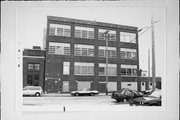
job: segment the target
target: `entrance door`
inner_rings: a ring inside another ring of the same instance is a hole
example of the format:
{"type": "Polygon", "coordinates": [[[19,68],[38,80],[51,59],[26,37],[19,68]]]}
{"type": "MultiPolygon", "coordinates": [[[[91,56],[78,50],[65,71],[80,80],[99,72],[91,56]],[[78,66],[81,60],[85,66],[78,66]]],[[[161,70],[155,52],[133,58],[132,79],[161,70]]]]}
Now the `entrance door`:
{"type": "Polygon", "coordinates": [[[34,74],[34,78],[33,85],[35,86],[39,86],[39,74],[34,74]]]}
{"type": "Polygon", "coordinates": [[[31,74],[27,75],[27,85],[33,85],[33,76],[34,75],[31,74]]]}
{"type": "Polygon", "coordinates": [[[69,81],[63,81],[63,92],[69,92],[69,81]]]}
{"type": "Polygon", "coordinates": [[[105,93],[106,91],[106,83],[104,82],[100,82],[99,85],[99,92],[101,93],[105,93]]]}
{"type": "Polygon", "coordinates": [[[145,91],[146,89],[146,87],[144,86],[146,86],[145,83],[146,82],[141,82],[141,91],[145,91]]]}

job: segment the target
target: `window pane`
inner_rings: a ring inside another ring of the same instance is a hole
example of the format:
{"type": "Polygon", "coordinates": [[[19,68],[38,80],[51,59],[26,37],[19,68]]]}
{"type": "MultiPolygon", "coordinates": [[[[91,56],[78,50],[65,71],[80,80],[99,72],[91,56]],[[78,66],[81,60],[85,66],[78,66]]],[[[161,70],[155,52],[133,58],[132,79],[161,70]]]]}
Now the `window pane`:
{"type": "Polygon", "coordinates": [[[112,50],[111,51],[111,56],[109,57],[116,58],[116,51],[112,50]]]}
{"type": "Polygon", "coordinates": [[[82,48],[82,56],[87,56],[87,48],[82,48]]]}
{"type": "Polygon", "coordinates": [[[98,39],[101,40],[105,40],[105,38],[103,34],[104,33],[99,32],[98,35],[98,39]]]}
{"type": "Polygon", "coordinates": [[[50,27],[49,31],[49,35],[55,35],[55,32],[56,28],[52,27],[50,27]]]}
{"type": "Polygon", "coordinates": [[[125,59],[125,51],[120,51],[120,57],[121,59],[125,59]]]}
{"type": "Polygon", "coordinates": [[[70,72],[69,67],[70,69],[70,63],[68,62],[64,62],[63,65],[63,74],[64,74],[68,75],[70,72]]]}
{"type": "Polygon", "coordinates": [[[35,64],[34,67],[35,70],[39,70],[40,68],[40,64],[35,64]]]}
{"type": "Polygon", "coordinates": [[[87,74],[92,75],[94,74],[94,67],[88,66],[87,69],[87,71],[88,69],[87,74]]]}
{"type": "Polygon", "coordinates": [[[87,38],[87,31],[83,30],[82,31],[82,38],[87,38]]]}
{"type": "Polygon", "coordinates": [[[125,52],[127,53],[126,56],[127,54],[127,59],[131,59],[131,52],[125,52]]]}
{"type": "Polygon", "coordinates": [[[105,51],[103,50],[98,50],[99,57],[105,57],[105,51]]]}
{"type": "Polygon", "coordinates": [[[57,36],[63,36],[63,28],[57,28],[57,36]]]}
{"type": "Polygon", "coordinates": [[[28,64],[28,70],[33,70],[34,68],[34,64],[28,64]]]}
{"type": "Polygon", "coordinates": [[[81,49],[77,47],[75,47],[75,56],[81,56],[81,49]]]}
{"type": "Polygon", "coordinates": [[[94,39],[94,32],[93,31],[89,31],[88,34],[88,38],[93,39],[94,39]]]}
{"type": "Polygon", "coordinates": [[[75,37],[80,38],[81,38],[81,31],[79,30],[75,30],[75,37]]]}
{"type": "Polygon", "coordinates": [[[121,75],[126,75],[126,68],[121,68],[121,75]]]}
{"type": "Polygon", "coordinates": [[[137,56],[136,52],[132,52],[132,58],[133,60],[137,60],[137,56]]]}
{"type": "Polygon", "coordinates": [[[70,29],[64,29],[64,36],[70,37],[70,33],[71,35],[70,30],[70,29]]]}
{"type": "Polygon", "coordinates": [[[88,56],[94,56],[94,49],[89,49],[88,52],[88,56]]]}
{"type": "Polygon", "coordinates": [[[116,67],[112,67],[111,70],[112,75],[117,75],[117,68],[116,67]]]}
{"type": "Polygon", "coordinates": [[[70,48],[68,47],[64,47],[64,54],[66,55],[70,55],[70,48]]]}
{"type": "Polygon", "coordinates": [[[75,66],[74,69],[75,67],[74,72],[74,74],[80,74],[81,73],[81,69],[80,66],[75,66]]]}
{"type": "Polygon", "coordinates": [[[133,76],[137,76],[137,69],[133,69],[133,76]]]}

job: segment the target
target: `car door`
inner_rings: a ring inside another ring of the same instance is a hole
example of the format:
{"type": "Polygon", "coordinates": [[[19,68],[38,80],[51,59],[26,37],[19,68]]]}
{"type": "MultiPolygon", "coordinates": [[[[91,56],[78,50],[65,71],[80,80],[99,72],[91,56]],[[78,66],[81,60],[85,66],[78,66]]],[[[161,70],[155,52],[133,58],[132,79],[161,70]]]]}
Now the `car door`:
{"type": "Polygon", "coordinates": [[[125,91],[126,100],[127,99],[131,99],[133,95],[132,91],[127,90],[128,91],[125,91]]]}

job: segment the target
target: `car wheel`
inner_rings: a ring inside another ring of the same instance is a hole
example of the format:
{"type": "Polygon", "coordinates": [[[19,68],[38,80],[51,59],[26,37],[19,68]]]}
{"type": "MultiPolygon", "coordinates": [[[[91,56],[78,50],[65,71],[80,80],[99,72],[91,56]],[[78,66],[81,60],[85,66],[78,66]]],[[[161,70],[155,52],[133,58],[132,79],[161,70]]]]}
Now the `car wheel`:
{"type": "Polygon", "coordinates": [[[117,102],[121,102],[123,100],[116,99],[117,102]]]}
{"type": "Polygon", "coordinates": [[[75,93],[75,96],[79,96],[79,93],[75,93]]]}
{"type": "Polygon", "coordinates": [[[91,96],[94,96],[94,93],[91,93],[91,96]]]}
{"type": "Polygon", "coordinates": [[[36,93],[35,96],[39,97],[40,95],[40,93],[36,93]]]}

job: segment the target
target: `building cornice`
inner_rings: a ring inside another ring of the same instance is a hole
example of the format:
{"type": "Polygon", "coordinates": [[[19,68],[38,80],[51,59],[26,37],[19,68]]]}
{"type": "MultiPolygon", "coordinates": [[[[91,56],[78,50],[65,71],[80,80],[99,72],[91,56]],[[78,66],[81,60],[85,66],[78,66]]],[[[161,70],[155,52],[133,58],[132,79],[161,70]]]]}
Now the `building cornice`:
{"type": "Polygon", "coordinates": [[[83,24],[92,25],[106,27],[114,28],[119,29],[130,30],[134,31],[138,31],[138,27],[129,26],[123,25],[114,24],[110,23],[99,22],[86,20],[74,19],[70,18],[58,17],[53,16],[49,16],[47,17],[48,21],[54,21],[65,22],[70,23],[83,24]]]}

